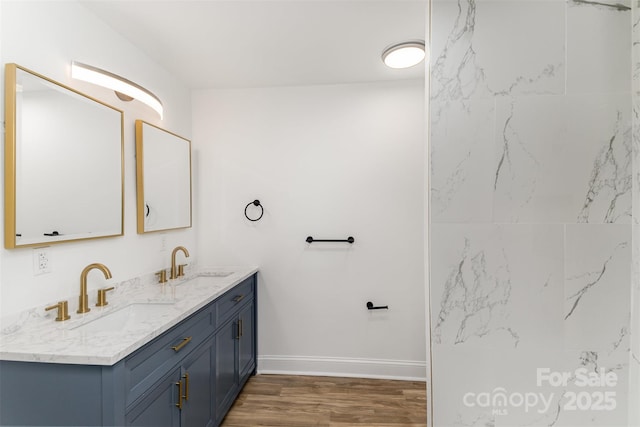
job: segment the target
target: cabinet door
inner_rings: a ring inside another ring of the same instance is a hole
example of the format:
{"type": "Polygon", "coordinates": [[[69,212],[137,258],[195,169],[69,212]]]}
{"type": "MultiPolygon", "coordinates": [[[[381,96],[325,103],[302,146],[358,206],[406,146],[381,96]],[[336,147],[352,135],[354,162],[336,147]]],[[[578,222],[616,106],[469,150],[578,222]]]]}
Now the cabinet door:
{"type": "Polygon", "coordinates": [[[180,380],[180,369],[176,369],[167,376],[162,379],[156,387],[151,390],[149,395],[127,413],[126,417],[126,425],[138,427],[180,427],[180,411],[176,405],[178,402],[178,386],[176,385],[180,380]]]}
{"type": "Polygon", "coordinates": [[[255,358],[255,342],[254,319],[254,302],[252,302],[239,312],[240,331],[239,346],[239,367],[240,383],[243,383],[244,379],[253,371],[255,358]]]}
{"type": "Polygon", "coordinates": [[[214,349],[215,347],[215,392],[216,422],[219,422],[232,402],[237,386],[237,371],[238,373],[236,350],[238,334],[238,326],[237,317],[223,325],[216,335],[214,349]]]}
{"type": "Polygon", "coordinates": [[[212,365],[212,353],[214,340],[212,339],[206,343],[185,360],[182,370],[182,379],[185,385],[185,399],[183,403],[182,418],[182,427],[205,427],[213,425],[213,413],[212,394],[213,388],[211,371],[212,365]]]}

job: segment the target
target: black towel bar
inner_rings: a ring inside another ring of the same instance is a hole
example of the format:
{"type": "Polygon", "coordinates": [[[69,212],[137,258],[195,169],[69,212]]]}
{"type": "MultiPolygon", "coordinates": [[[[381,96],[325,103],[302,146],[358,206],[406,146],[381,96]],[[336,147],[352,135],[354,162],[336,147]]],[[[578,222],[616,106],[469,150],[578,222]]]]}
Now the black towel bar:
{"type": "Polygon", "coordinates": [[[309,236],[305,239],[307,243],[320,242],[345,242],[351,244],[353,244],[355,240],[352,236],[350,236],[346,239],[315,239],[311,236],[309,236]]]}

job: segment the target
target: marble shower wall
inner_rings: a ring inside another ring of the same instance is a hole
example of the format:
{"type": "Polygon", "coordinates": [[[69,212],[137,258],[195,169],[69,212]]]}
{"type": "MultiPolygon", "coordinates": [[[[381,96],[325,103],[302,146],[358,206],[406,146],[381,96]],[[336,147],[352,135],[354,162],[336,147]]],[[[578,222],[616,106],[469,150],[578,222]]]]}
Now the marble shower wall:
{"type": "Polygon", "coordinates": [[[637,404],[640,393],[639,233],[640,229],[640,96],[640,61],[639,0],[493,0],[433,0],[431,19],[431,200],[430,211],[433,415],[433,426],[640,426],[637,404]]]}
{"type": "MultiPolygon", "coordinates": [[[[640,0],[634,0],[632,6],[633,22],[632,39],[632,59],[633,63],[632,74],[632,89],[633,115],[632,119],[633,133],[633,210],[632,229],[633,239],[632,252],[633,256],[632,285],[632,292],[631,341],[629,402],[640,402],[640,0]]],[[[640,405],[634,404],[629,413],[629,425],[640,426],[640,405]]]]}

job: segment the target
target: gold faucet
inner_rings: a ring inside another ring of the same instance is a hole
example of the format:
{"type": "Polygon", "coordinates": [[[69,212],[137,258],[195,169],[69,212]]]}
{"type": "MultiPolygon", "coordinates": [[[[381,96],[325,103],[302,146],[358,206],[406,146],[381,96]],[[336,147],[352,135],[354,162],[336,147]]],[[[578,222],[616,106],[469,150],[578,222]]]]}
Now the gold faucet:
{"type": "Polygon", "coordinates": [[[111,279],[112,277],[110,270],[104,265],[99,263],[92,263],[84,268],[81,273],[80,280],[80,286],[79,307],[77,311],[80,314],[89,312],[90,310],[88,302],[87,285],[87,276],[89,272],[93,269],[97,269],[103,272],[106,279],[111,279]]]}
{"type": "Polygon", "coordinates": [[[187,249],[186,248],[182,246],[178,246],[172,251],[171,262],[171,272],[170,279],[176,279],[178,276],[178,269],[176,265],[176,255],[179,250],[180,250],[184,253],[186,257],[189,257],[189,253],[187,249]]]}

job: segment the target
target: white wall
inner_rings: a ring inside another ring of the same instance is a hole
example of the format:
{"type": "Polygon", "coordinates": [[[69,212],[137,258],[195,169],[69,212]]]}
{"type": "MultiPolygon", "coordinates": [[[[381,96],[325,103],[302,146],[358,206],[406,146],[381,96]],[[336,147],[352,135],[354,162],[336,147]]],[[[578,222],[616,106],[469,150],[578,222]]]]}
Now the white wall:
{"type": "MultiPolygon", "coordinates": [[[[32,249],[1,249],[0,314],[7,316],[28,308],[42,306],[57,299],[78,294],[80,271],[90,262],[102,262],[110,268],[115,282],[154,271],[170,265],[170,249],[179,244],[185,245],[191,252],[191,262],[197,257],[195,231],[191,230],[141,235],[136,235],[135,172],[135,142],[134,119],[142,119],[189,138],[191,133],[191,112],[190,95],[188,89],[83,7],[75,2],[27,2],[2,0],[1,5],[1,52],[2,63],[14,62],[106,102],[125,111],[124,131],[125,145],[125,235],[120,237],[50,246],[52,273],[34,277],[32,265],[32,249]],[[78,60],[119,74],[148,88],[162,99],[165,107],[165,118],[162,122],[152,110],[138,102],[125,103],[117,99],[112,92],[70,79],[69,73],[71,60],[78,60]],[[166,250],[160,250],[163,238],[166,242],[166,250]]],[[[89,291],[104,285],[104,278],[98,272],[89,276],[89,291]]],[[[75,311],[77,300],[70,300],[70,311],[75,311]]],[[[95,298],[95,292],[90,292],[90,299],[95,298]]]]}
{"type": "MultiPolygon", "coordinates": [[[[2,63],[14,62],[125,110],[125,236],[50,246],[52,273],[33,276],[32,249],[0,250],[0,315],[6,316],[78,293],[80,270],[91,262],[103,262],[112,270],[115,282],[167,267],[171,248],[183,243],[201,264],[254,264],[260,266],[259,349],[261,370],[425,378],[423,206],[424,178],[423,156],[424,82],[417,81],[310,87],[195,92],[193,105],[185,87],[83,7],[75,2],[0,2],[2,63]],[[194,230],[136,235],[134,119],[142,119],[194,140],[194,230]],[[140,102],[124,103],[107,90],[69,79],[70,61],[77,60],[115,72],[149,88],[165,102],[164,122],[140,102]],[[246,204],[258,197],[265,206],[264,219],[250,224],[242,214],[246,204]],[[343,238],[353,234],[356,244],[305,244],[304,239],[310,234],[317,238],[343,238]],[[367,300],[391,306],[389,311],[368,312],[364,306],[367,300]],[[191,107],[195,113],[191,138],[191,107]]],[[[89,276],[90,291],[105,284],[100,273],[89,276]]],[[[72,299],[70,311],[75,311],[76,299],[72,299]]]]}
{"type": "Polygon", "coordinates": [[[259,266],[259,371],[300,372],[425,378],[425,365],[423,209],[424,189],[424,81],[403,81],[399,82],[325,86],[199,91],[193,93],[193,142],[199,168],[197,198],[200,264],[218,265],[254,264],[259,266]],[[244,219],[244,206],[258,198],[265,208],[264,218],[255,223],[244,219]],[[356,243],[315,243],[309,246],[304,239],[309,235],[322,239],[354,237],[356,243]],[[389,311],[367,311],[365,302],[391,306],[389,311]]]}

